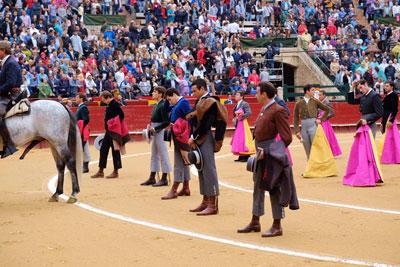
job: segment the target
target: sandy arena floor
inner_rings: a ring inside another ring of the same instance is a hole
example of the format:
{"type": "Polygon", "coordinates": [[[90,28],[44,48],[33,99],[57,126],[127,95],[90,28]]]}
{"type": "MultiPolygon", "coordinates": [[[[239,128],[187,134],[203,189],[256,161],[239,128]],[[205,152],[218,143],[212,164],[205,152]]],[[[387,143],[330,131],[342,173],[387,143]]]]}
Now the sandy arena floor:
{"type": "MultiPolygon", "coordinates": [[[[0,161],[0,266],[195,266],[300,266],[304,265],[321,266],[380,263],[400,265],[400,202],[398,193],[400,188],[400,165],[382,165],[385,185],[372,188],[354,188],[341,185],[353,136],[349,134],[338,134],[340,142],[345,154],[337,160],[339,176],[331,178],[307,179],[299,177],[305,167],[305,152],[297,140],[290,146],[295,163],[294,170],[298,194],[301,199],[301,209],[297,211],[286,210],[286,217],[283,223],[284,236],[271,239],[261,238],[261,233],[237,234],[235,230],[246,225],[251,218],[252,186],[251,175],[245,169],[245,163],[235,163],[229,146],[224,146],[217,159],[221,193],[219,200],[220,213],[216,216],[199,217],[187,211],[199,204],[201,198],[198,192],[198,178],[192,175],[191,188],[192,196],[166,201],[159,200],[170,188],[143,187],[139,185],[149,175],[149,145],[144,142],[129,143],[119,180],[91,179],[86,174],[81,181],[80,202],[88,205],[71,205],[64,202],[48,203],[47,199],[51,194],[48,189],[48,181],[57,173],[49,149],[33,150],[24,161],[19,161],[17,155],[0,161]],[[105,211],[109,214],[98,214],[105,211]]],[[[270,203],[266,197],[266,214],[262,219],[262,231],[266,231],[271,224],[270,203]]],[[[70,179],[67,175],[65,192],[70,193],[70,179]]],[[[99,153],[91,147],[93,160],[98,160],[99,153]]],[[[91,165],[91,175],[97,170],[96,165],[91,165]]],[[[106,175],[113,169],[110,160],[106,175]]]]}

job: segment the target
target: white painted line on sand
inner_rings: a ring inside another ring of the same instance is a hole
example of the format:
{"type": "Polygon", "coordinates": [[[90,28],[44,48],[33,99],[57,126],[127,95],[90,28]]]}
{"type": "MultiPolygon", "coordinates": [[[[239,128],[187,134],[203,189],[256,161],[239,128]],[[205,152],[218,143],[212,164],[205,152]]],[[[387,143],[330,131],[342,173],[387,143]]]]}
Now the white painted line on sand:
{"type": "MultiPolygon", "coordinates": [[[[299,201],[304,203],[320,205],[324,206],[342,208],[371,212],[395,215],[400,215],[400,210],[393,210],[377,208],[373,208],[355,205],[340,203],[310,199],[303,198],[299,198],[299,201]]],[[[224,187],[235,190],[248,193],[253,193],[253,190],[230,184],[223,181],[219,179],[219,184],[224,187]]],[[[144,153],[128,154],[121,157],[126,158],[143,156],[152,154],[149,152],[142,152],[144,153]]],[[[229,153],[216,156],[216,159],[226,158],[227,157],[232,156],[232,154],[229,153]]],[[[192,175],[198,176],[196,168],[192,165],[191,169],[192,175]]],[[[98,163],[98,161],[90,162],[90,165],[98,163]]],[[[268,192],[265,193],[268,194],[268,192]]]]}
{"type": "MultiPolygon", "coordinates": [[[[121,215],[116,213],[103,210],[81,202],[78,202],[73,204],[85,210],[108,217],[122,221],[155,229],[191,237],[214,242],[233,246],[243,248],[290,256],[297,257],[319,261],[322,261],[336,263],[341,263],[365,266],[391,266],[384,263],[371,262],[357,259],[344,258],[333,256],[314,254],[315,253],[302,252],[281,248],[266,246],[218,237],[213,236],[181,229],[145,221],[133,218],[133,217],[121,215]]],[[[57,176],[53,176],[48,183],[48,188],[50,192],[54,193],[56,189],[57,176]]],[[[69,198],[64,194],[59,197],[65,201],[69,198]]]]}

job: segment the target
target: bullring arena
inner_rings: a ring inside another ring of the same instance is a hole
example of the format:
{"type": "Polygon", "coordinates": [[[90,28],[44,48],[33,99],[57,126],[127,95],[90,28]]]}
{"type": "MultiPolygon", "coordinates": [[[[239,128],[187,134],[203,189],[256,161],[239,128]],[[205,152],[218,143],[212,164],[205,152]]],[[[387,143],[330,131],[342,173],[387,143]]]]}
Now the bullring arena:
{"type": "MultiPolygon", "coordinates": [[[[283,221],[284,236],[269,239],[261,238],[261,233],[237,234],[236,230],[247,224],[251,216],[252,191],[253,183],[250,173],[245,170],[245,164],[234,162],[235,157],[230,153],[230,138],[225,139],[223,148],[217,155],[217,166],[221,191],[219,199],[219,215],[201,217],[187,211],[200,203],[196,171],[192,169],[191,196],[165,201],[160,199],[170,187],[145,187],[138,185],[148,177],[150,158],[150,147],[144,140],[136,140],[128,144],[127,153],[123,158],[123,168],[118,179],[89,179],[96,170],[97,161],[92,161],[90,166],[91,172],[80,179],[81,191],[76,204],[67,204],[63,199],[58,203],[46,202],[55,186],[55,176],[57,172],[49,148],[33,149],[23,162],[16,155],[0,161],[1,176],[0,181],[0,262],[2,266],[194,266],[305,266],[362,265],[400,265],[400,202],[398,198],[400,175],[398,165],[382,165],[384,184],[376,187],[359,188],[343,186],[342,182],[353,137],[353,131],[337,134],[344,154],[336,160],[339,171],[338,177],[307,179],[300,177],[305,167],[306,157],[301,143],[295,138],[290,147],[294,162],[294,175],[300,202],[300,211],[286,210],[286,217],[283,221]]],[[[262,232],[267,230],[271,223],[269,200],[265,199],[266,215],[261,218],[262,232]]],[[[100,153],[91,146],[92,160],[97,160],[100,153]]],[[[66,178],[64,191],[70,194],[70,179],[66,178]]],[[[111,172],[111,160],[106,172],[111,172]]],[[[170,159],[174,158],[171,146],[170,159]]]]}

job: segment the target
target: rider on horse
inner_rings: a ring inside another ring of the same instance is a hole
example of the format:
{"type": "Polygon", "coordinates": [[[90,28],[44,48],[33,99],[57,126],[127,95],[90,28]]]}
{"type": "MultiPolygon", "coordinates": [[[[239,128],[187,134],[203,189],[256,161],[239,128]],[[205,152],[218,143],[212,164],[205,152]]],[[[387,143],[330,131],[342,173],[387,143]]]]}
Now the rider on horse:
{"type": "Polygon", "coordinates": [[[17,151],[10,137],[7,129],[5,124],[4,117],[6,113],[8,105],[11,100],[15,99],[18,95],[20,91],[20,87],[22,84],[22,78],[21,69],[19,63],[15,60],[11,54],[11,47],[9,41],[0,41],[0,58],[1,62],[0,81],[0,134],[3,140],[3,146],[1,154],[1,158],[9,156],[17,151]]]}

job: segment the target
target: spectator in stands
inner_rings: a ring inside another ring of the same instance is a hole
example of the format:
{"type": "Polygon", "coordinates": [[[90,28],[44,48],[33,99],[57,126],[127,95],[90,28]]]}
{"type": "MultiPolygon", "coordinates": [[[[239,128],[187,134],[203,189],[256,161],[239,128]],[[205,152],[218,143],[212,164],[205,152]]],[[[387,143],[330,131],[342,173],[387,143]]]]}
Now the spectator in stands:
{"type": "Polygon", "coordinates": [[[48,82],[46,77],[43,77],[41,80],[40,84],[39,84],[38,89],[39,95],[38,93],[38,98],[47,98],[55,96],[48,82]]]}

